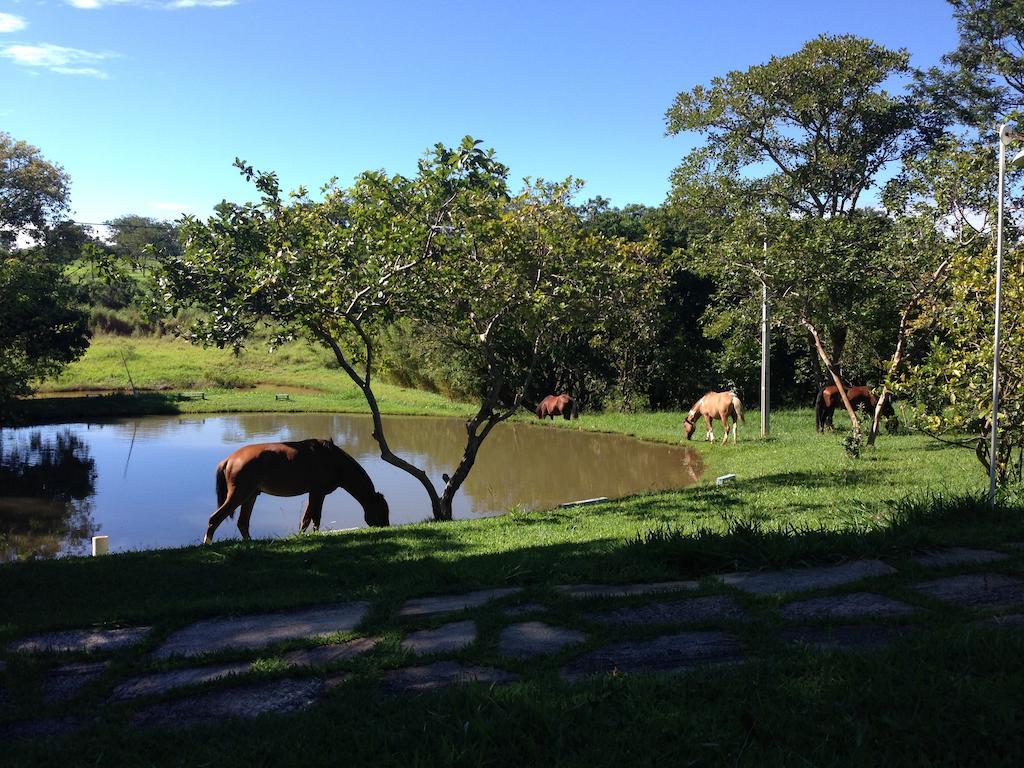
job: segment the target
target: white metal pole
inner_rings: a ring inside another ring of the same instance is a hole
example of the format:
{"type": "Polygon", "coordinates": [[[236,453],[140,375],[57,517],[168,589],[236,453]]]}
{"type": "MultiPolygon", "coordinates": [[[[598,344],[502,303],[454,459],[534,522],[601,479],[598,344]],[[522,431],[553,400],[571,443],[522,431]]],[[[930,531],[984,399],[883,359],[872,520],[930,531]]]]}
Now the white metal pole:
{"type": "Polygon", "coordinates": [[[989,471],[989,504],[994,507],[995,503],[998,447],[999,377],[999,367],[1001,332],[1002,253],[1003,235],[1004,184],[1005,170],[1005,150],[1007,143],[1012,140],[1012,131],[1008,124],[1002,124],[999,134],[997,229],[995,315],[993,366],[992,421],[990,440],[989,471]]]}
{"type": "MultiPolygon", "coordinates": [[[[761,386],[761,433],[762,437],[768,436],[770,432],[770,334],[767,283],[762,279],[762,335],[761,386]]],[[[766,263],[767,257],[767,240],[764,240],[763,247],[766,263]]]]}

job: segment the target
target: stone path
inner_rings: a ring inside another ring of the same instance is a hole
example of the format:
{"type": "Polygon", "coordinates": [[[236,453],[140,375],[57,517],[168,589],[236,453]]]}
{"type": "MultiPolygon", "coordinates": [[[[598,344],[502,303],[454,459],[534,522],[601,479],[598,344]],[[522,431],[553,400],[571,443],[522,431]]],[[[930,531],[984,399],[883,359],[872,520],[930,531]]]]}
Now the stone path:
{"type": "Polygon", "coordinates": [[[313,638],[332,633],[353,631],[366,615],[369,605],[366,601],[299,611],[208,620],[196,623],[170,636],[152,655],[157,659],[165,659],[175,655],[190,656],[229,649],[254,649],[297,638],[313,638]]]}
{"type": "Polygon", "coordinates": [[[383,688],[392,693],[404,693],[426,691],[458,683],[478,682],[488,684],[502,684],[518,680],[519,676],[496,668],[472,666],[464,666],[458,662],[440,661],[430,665],[401,668],[387,672],[382,677],[383,688]]]}
{"type": "Polygon", "coordinates": [[[790,621],[799,620],[841,618],[845,619],[875,616],[895,616],[909,614],[915,611],[914,607],[900,601],[881,595],[864,592],[858,592],[841,595],[826,596],[790,603],[781,608],[779,612],[782,618],[790,621]]]}
{"type": "Polygon", "coordinates": [[[1004,609],[1024,605],[1024,580],[1007,575],[990,573],[952,576],[918,583],[913,587],[920,593],[939,600],[968,608],[1004,609]]]}
{"type": "Polygon", "coordinates": [[[537,655],[554,653],[569,645],[577,644],[586,640],[586,633],[576,630],[556,627],[537,621],[532,621],[510,625],[502,631],[498,645],[499,652],[503,655],[521,658],[525,658],[537,655]]]}
{"type": "Polygon", "coordinates": [[[469,620],[460,622],[447,624],[432,630],[424,630],[410,633],[401,644],[403,648],[416,654],[425,655],[457,651],[462,649],[474,642],[477,635],[477,627],[474,621],[469,620]]]}
{"type": "Polygon", "coordinates": [[[738,662],[744,659],[738,640],[732,634],[716,631],[702,632],[685,632],[640,642],[629,642],[609,645],[579,657],[561,669],[562,678],[571,680],[590,675],[617,672],[647,672],[680,670],[696,666],[738,662]]]}
{"type": "Polygon", "coordinates": [[[713,595],[669,602],[657,602],[600,613],[586,615],[587,619],[595,622],[618,626],[699,623],[718,621],[743,621],[751,619],[749,611],[739,605],[733,597],[726,595],[713,595]]]}
{"type": "MultiPolygon", "coordinates": [[[[553,608],[535,600],[508,606],[499,612],[499,626],[481,637],[476,616],[464,614],[524,591],[516,586],[410,599],[397,609],[390,625],[404,651],[419,656],[452,656],[494,649],[501,656],[529,666],[537,656],[564,654],[559,674],[568,681],[604,674],[675,672],[702,666],[742,663],[752,653],[731,630],[739,622],[762,628],[781,643],[821,650],[868,652],[925,629],[901,620],[929,614],[933,600],[977,611],[973,623],[1019,631],[1024,625],[1024,578],[997,572],[962,574],[922,580],[913,568],[943,568],[1015,562],[1014,556],[993,550],[952,547],[913,556],[911,591],[921,596],[922,606],[856,587],[859,582],[896,573],[892,565],[866,559],[827,567],[724,574],[707,580],[604,585],[563,583],[542,596],[537,586],[529,596],[551,601],[553,608]],[[516,619],[527,614],[550,614],[569,606],[558,627],[545,621],[516,619]],[[600,600],[609,604],[581,614],[571,605],[578,600],[600,600]],[[422,625],[446,614],[453,619],[438,626],[422,625]],[[571,625],[573,616],[581,616],[588,631],[571,625]],[[714,590],[718,593],[685,596],[677,593],[714,590]],[[981,611],[1014,611],[994,618],[981,611]]],[[[368,673],[366,666],[326,673],[323,668],[343,664],[374,649],[382,638],[374,636],[289,650],[278,657],[293,676],[265,679],[269,668],[256,663],[259,651],[289,640],[313,643],[335,633],[356,631],[370,610],[369,602],[355,602],[293,611],[198,621],[171,634],[147,657],[134,661],[135,673],[118,678],[109,659],[57,664],[40,658],[40,699],[46,707],[64,702],[71,713],[96,697],[75,702],[92,688],[102,691],[109,707],[122,707],[132,727],[180,729],[229,717],[253,717],[272,712],[293,712],[309,707],[354,675],[368,673]],[[225,651],[237,653],[244,660],[187,667],[189,657],[225,651]],[[167,660],[172,668],[146,669],[167,660]],[[168,700],[146,703],[146,698],[159,696],[168,700]]],[[[150,627],[71,630],[38,634],[8,643],[0,668],[0,695],[10,698],[4,684],[8,661],[24,655],[93,652],[110,656],[150,639],[150,627]]],[[[420,693],[459,683],[508,684],[523,678],[505,669],[443,658],[376,672],[382,689],[390,693],[420,693]]],[[[0,738],[37,738],[70,733],[94,723],[96,712],[47,718],[45,708],[38,719],[0,725],[0,738]]]]}
{"type": "Polygon", "coordinates": [[[896,569],[880,561],[856,561],[840,565],[827,567],[730,574],[719,577],[724,584],[752,594],[761,595],[787,593],[836,587],[860,581],[866,578],[896,573],[896,569]]]}
{"type": "Polygon", "coordinates": [[[499,589],[484,590],[458,595],[437,596],[416,599],[406,602],[399,611],[399,615],[404,617],[428,615],[458,611],[478,607],[488,602],[521,592],[521,588],[501,588],[499,589]]]}
{"type": "Polygon", "coordinates": [[[152,627],[135,627],[131,628],[100,630],[84,629],[52,632],[35,635],[7,644],[6,651],[13,653],[83,652],[88,651],[112,651],[138,644],[150,633],[152,627]]]}

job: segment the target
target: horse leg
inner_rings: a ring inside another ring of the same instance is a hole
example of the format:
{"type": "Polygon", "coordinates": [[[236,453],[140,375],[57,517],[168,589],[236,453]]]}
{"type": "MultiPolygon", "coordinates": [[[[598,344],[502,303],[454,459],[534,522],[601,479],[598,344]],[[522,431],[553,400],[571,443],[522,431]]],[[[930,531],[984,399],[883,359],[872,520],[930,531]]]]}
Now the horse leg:
{"type": "Polygon", "coordinates": [[[246,497],[240,492],[237,487],[230,488],[230,490],[223,504],[209,518],[207,531],[204,539],[204,543],[210,543],[217,528],[239,505],[243,503],[246,497]]]}
{"type": "Polygon", "coordinates": [[[305,532],[312,522],[314,531],[318,531],[320,526],[324,496],[312,493],[310,493],[304,511],[300,526],[300,532],[305,532]]]}
{"type": "Polygon", "coordinates": [[[255,502],[259,494],[258,490],[242,503],[237,524],[240,532],[244,540],[250,540],[249,525],[251,516],[255,502]]]}
{"type": "Polygon", "coordinates": [[[706,440],[713,443],[715,440],[713,429],[713,417],[705,413],[704,416],[707,428],[706,440]]]}
{"type": "Polygon", "coordinates": [[[729,437],[729,432],[728,413],[723,411],[724,412],[720,412],[719,417],[723,424],[723,436],[722,445],[726,445],[728,441],[729,437]]]}
{"type": "Polygon", "coordinates": [[[317,533],[320,529],[322,513],[322,507],[325,499],[325,495],[319,495],[314,499],[311,494],[311,505],[313,528],[317,533]]]}

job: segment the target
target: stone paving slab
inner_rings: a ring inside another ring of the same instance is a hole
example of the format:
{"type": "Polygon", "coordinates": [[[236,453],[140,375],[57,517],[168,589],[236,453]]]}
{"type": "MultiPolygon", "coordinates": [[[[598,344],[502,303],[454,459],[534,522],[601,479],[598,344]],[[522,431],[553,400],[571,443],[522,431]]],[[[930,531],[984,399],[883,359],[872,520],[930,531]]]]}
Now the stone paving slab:
{"type": "Polygon", "coordinates": [[[510,607],[504,610],[504,615],[508,617],[516,617],[532,613],[542,612],[547,610],[547,606],[543,604],[535,602],[530,602],[510,607]]]}
{"type": "Polygon", "coordinates": [[[84,663],[69,664],[58,667],[48,673],[43,680],[42,689],[42,700],[46,703],[68,700],[77,696],[88,686],[98,680],[104,673],[109,666],[109,662],[82,662],[84,663]]]}
{"type": "Polygon", "coordinates": [[[609,645],[586,654],[572,661],[560,670],[562,677],[571,680],[594,674],[605,674],[617,671],[626,673],[682,670],[699,666],[739,662],[745,659],[736,636],[720,631],[692,631],[659,637],[649,641],[627,642],[609,645]]]}
{"type": "Polygon", "coordinates": [[[555,590],[569,597],[580,599],[610,597],[625,597],[663,592],[682,591],[697,589],[698,581],[689,581],[678,581],[647,583],[620,584],[614,585],[600,584],[556,585],[555,590]]]}
{"type": "Polygon", "coordinates": [[[250,671],[252,665],[248,662],[233,663],[145,674],[128,679],[116,687],[111,696],[111,701],[116,701],[145,696],[162,694],[181,687],[205,683],[250,671]]]}
{"type": "Polygon", "coordinates": [[[856,592],[847,594],[826,596],[790,603],[782,607],[779,612],[782,618],[790,621],[801,620],[848,618],[858,618],[872,616],[896,616],[910,614],[916,610],[913,606],[886,596],[865,592],[856,592]]]}
{"type": "Polygon", "coordinates": [[[425,630],[410,633],[401,643],[402,648],[417,654],[424,655],[457,651],[466,647],[476,640],[477,632],[477,627],[475,622],[471,620],[449,623],[435,629],[425,630]]]}
{"type": "Polygon", "coordinates": [[[284,663],[289,666],[314,666],[325,665],[352,658],[372,650],[380,640],[380,637],[358,638],[344,643],[320,646],[292,651],[283,656],[284,663]]]}
{"type": "Polygon", "coordinates": [[[399,616],[419,616],[458,611],[478,607],[488,602],[520,592],[521,588],[513,587],[482,590],[456,595],[444,595],[414,599],[406,602],[399,610],[399,616]]]}
{"type": "Polygon", "coordinates": [[[843,625],[845,626],[792,627],[783,629],[779,633],[780,639],[787,643],[800,643],[821,650],[873,650],[887,647],[897,640],[916,631],[914,627],[902,626],[898,627],[879,625],[843,625]]]}
{"type": "Polygon", "coordinates": [[[428,665],[403,668],[389,671],[383,675],[382,684],[385,690],[392,693],[401,693],[427,691],[455,684],[477,682],[488,684],[505,684],[519,680],[519,675],[491,667],[465,666],[455,661],[441,661],[428,665]]]}
{"type": "Polygon", "coordinates": [[[1009,559],[1010,555],[1005,553],[992,550],[957,547],[950,547],[926,552],[915,556],[911,558],[913,562],[926,567],[937,567],[959,565],[979,564],[1009,559]]]}
{"type": "Polygon", "coordinates": [[[667,602],[656,602],[639,606],[627,607],[607,612],[585,615],[588,620],[615,626],[629,626],[655,624],[703,623],[721,620],[736,621],[750,620],[751,614],[729,595],[713,595],[667,602]]]}
{"type": "Polygon", "coordinates": [[[352,631],[364,618],[369,607],[368,602],[355,602],[330,606],[279,613],[263,614],[205,620],[191,625],[171,635],[153,654],[154,658],[165,659],[174,655],[191,656],[213,651],[259,648],[279,642],[300,638],[313,638],[331,633],[352,631]]]}
{"type": "Polygon", "coordinates": [[[152,627],[132,627],[106,630],[94,629],[67,630],[39,634],[8,643],[7,652],[28,653],[99,651],[117,650],[134,645],[142,641],[151,631],[152,627]]]}
{"type": "Polygon", "coordinates": [[[576,630],[556,627],[537,621],[530,621],[511,625],[502,630],[498,644],[498,649],[501,654],[520,658],[525,658],[540,654],[548,654],[561,650],[564,646],[580,643],[586,640],[586,633],[576,630]]]}
{"type": "Polygon", "coordinates": [[[82,718],[71,716],[50,718],[31,721],[22,721],[0,725],[0,741],[23,739],[40,739],[57,737],[72,734],[89,725],[93,721],[82,718]]]}
{"type": "Polygon", "coordinates": [[[778,594],[836,587],[859,581],[866,578],[891,574],[897,571],[890,566],[877,560],[861,560],[834,566],[725,574],[717,578],[725,584],[753,594],[778,594]]]}
{"type": "Polygon", "coordinates": [[[325,681],[316,678],[296,679],[289,678],[255,685],[228,688],[168,702],[155,704],[138,711],[131,717],[130,722],[133,727],[148,729],[152,728],[181,729],[207,724],[219,723],[226,717],[252,718],[271,713],[287,713],[304,709],[315,703],[326,690],[325,681]]]}
{"type": "Polygon", "coordinates": [[[992,617],[977,622],[978,624],[1003,628],[1019,628],[1024,627],[1024,614],[1011,614],[992,617]]]}
{"type": "Polygon", "coordinates": [[[1003,574],[967,574],[920,582],[912,585],[915,590],[930,597],[964,607],[973,608],[1004,609],[1024,604],[1024,580],[1003,574]]]}

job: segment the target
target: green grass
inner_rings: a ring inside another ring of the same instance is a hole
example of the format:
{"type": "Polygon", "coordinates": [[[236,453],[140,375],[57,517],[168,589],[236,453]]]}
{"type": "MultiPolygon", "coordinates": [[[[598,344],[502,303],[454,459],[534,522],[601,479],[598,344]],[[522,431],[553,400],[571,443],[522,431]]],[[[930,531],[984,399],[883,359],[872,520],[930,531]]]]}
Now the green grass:
{"type": "MultiPolygon", "coordinates": [[[[355,676],[307,714],[248,723],[214,723],[183,738],[136,732],[125,724],[133,705],[106,709],[96,727],[68,740],[16,746],[7,753],[14,764],[223,765],[373,764],[378,765],[1017,765],[1024,754],[1021,656],[1024,634],[975,627],[970,614],[926,600],[906,587],[926,573],[906,558],[917,550],[945,543],[994,547],[1024,539],[1024,512],[1015,501],[990,512],[978,495],[985,481],[972,453],[909,435],[886,437],[855,461],[843,453],[842,434],[817,436],[809,409],[775,413],[771,439],[756,438],[758,413],[750,411],[738,447],[693,443],[705,464],[705,484],[678,492],[638,496],[586,508],[510,514],[497,518],[166,550],[0,565],[0,642],[37,630],[103,624],[153,624],[151,643],[118,656],[106,681],[77,705],[40,705],[40,672],[55,662],[12,660],[6,678],[16,705],[0,710],[0,723],[31,711],[39,716],[94,712],[116,679],[150,666],[146,652],[170,632],[197,618],[362,599],[374,603],[365,631],[384,634],[384,645],[368,657],[339,666],[355,676]],[[396,620],[393,609],[409,597],[506,585],[523,586],[522,598],[545,605],[544,622],[587,628],[590,647],[617,640],[614,631],[587,622],[585,613],[605,603],[575,604],[550,589],[560,583],[692,578],[734,569],[821,563],[879,555],[897,566],[900,574],[875,580],[869,588],[930,609],[920,632],[887,651],[869,655],[824,653],[788,648],[774,639],[776,598],[739,597],[758,619],[748,628],[737,627],[753,658],[745,665],[678,676],[642,676],[563,684],[555,673],[571,652],[524,663],[498,657],[497,636],[507,621],[497,604],[476,611],[481,641],[458,655],[465,663],[494,664],[522,674],[523,682],[500,690],[477,686],[422,696],[388,698],[375,682],[381,671],[410,661],[397,646],[398,631],[440,624],[448,619],[396,620]],[[735,472],[737,483],[715,488],[713,477],[735,472]]],[[[290,361],[253,354],[239,359],[166,341],[138,339],[130,365],[138,385],[206,389],[209,400],[177,400],[169,396],[32,400],[30,418],[67,418],[77,407],[142,412],[257,410],[366,410],[359,396],[314,351],[296,348],[290,361]],[[319,389],[275,402],[270,389],[206,388],[204,375],[221,364],[248,387],[261,384],[319,389]]],[[[586,414],[550,427],[628,433],[650,440],[679,442],[680,413],[586,414]]],[[[85,359],[50,387],[95,389],[115,381],[117,340],[101,337],[85,359]]],[[[382,387],[382,406],[391,413],[462,414],[470,407],[416,391],[382,387]]],[[[255,680],[286,676],[273,650],[261,660],[255,680]]],[[[1024,567],[1019,552],[997,569],[1018,574],[1024,567]]]]}

